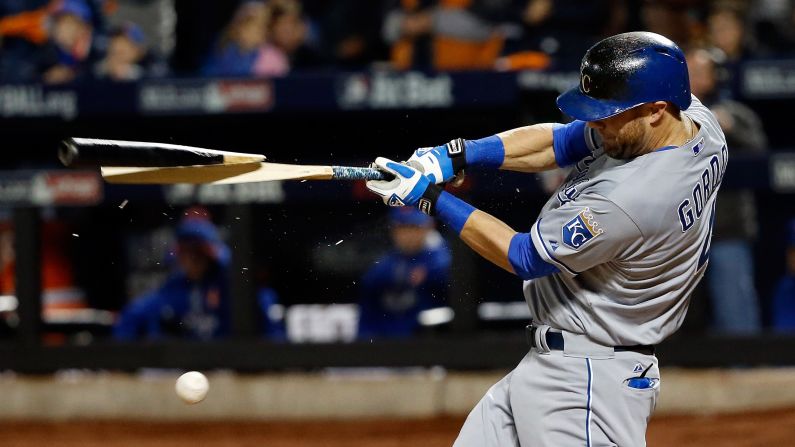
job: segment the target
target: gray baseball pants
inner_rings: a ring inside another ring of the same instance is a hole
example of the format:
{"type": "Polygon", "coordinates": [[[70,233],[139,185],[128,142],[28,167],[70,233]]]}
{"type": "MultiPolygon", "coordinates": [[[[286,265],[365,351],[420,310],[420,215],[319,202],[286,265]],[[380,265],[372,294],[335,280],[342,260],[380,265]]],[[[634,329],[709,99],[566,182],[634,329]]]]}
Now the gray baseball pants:
{"type": "Polygon", "coordinates": [[[630,447],[646,446],[645,435],[647,424],[655,407],[660,388],[658,363],[656,357],[630,351],[620,352],[590,343],[579,336],[563,334],[566,339],[566,351],[550,350],[544,346],[531,349],[516,368],[491,388],[468,416],[453,447],[500,447],[517,446],[526,447],[607,446],[630,447]],[[637,389],[637,382],[629,380],[644,375],[652,385],[637,389]]]}

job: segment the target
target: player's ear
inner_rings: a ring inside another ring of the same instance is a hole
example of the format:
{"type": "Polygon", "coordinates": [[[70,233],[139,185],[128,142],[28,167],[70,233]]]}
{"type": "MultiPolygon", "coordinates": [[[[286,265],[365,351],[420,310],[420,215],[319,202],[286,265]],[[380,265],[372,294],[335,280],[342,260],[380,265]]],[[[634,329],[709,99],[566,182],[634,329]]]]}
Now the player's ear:
{"type": "Polygon", "coordinates": [[[659,124],[662,119],[665,112],[668,106],[668,103],[664,101],[658,101],[647,104],[648,108],[648,113],[647,117],[649,124],[653,126],[659,124]]]}

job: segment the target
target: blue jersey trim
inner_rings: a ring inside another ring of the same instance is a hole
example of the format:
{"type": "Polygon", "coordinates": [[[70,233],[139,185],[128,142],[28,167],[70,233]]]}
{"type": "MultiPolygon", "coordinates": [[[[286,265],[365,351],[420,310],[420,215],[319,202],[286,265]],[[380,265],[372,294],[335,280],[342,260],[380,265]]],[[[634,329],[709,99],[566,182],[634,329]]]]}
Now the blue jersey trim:
{"type": "Polygon", "coordinates": [[[679,148],[681,146],[665,146],[654,150],[653,152],[662,152],[670,150],[679,148]]]}
{"type": "Polygon", "coordinates": [[[586,124],[584,121],[574,121],[565,125],[556,125],[553,129],[553,149],[557,165],[563,167],[571,165],[591,154],[591,151],[587,144],[585,136],[586,124]]]}
{"type": "Polygon", "coordinates": [[[508,253],[508,259],[517,276],[525,280],[529,280],[560,272],[557,267],[547,262],[542,258],[533,244],[529,233],[517,233],[510,241],[508,253]]]}
{"type": "Polygon", "coordinates": [[[569,273],[573,275],[577,275],[578,273],[569,267],[558,259],[554,257],[547,247],[543,240],[540,229],[541,218],[536,221],[535,229],[538,236],[540,242],[548,258],[552,261],[558,264],[566,269],[569,273]]]}
{"type": "Polygon", "coordinates": [[[591,447],[591,412],[592,390],[592,369],[590,359],[586,358],[586,363],[588,376],[587,383],[587,394],[586,417],[586,447],[591,447]]]}

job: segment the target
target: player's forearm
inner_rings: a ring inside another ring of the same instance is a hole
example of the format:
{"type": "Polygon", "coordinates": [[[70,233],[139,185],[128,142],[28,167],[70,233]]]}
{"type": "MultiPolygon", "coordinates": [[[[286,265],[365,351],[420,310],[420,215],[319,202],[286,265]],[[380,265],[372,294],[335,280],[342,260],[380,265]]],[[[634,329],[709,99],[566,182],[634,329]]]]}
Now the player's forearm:
{"type": "Polygon", "coordinates": [[[508,253],[511,240],[518,233],[498,219],[480,210],[475,210],[468,218],[460,234],[462,240],[477,253],[496,265],[511,273],[515,273],[508,259],[508,253]]]}
{"type": "Polygon", "coordinates": [[[545,123],[513,129],[497,135],[502,140],[504,148],[504,161],[499,169],[524,172],[539,172],[553,169],[557,167],[553,145],[553,124],[545,123]]]}
{"type": "Polygon", "coordinates": [[[538,172],[571,165],[590,155],[593,145],[586,142],[586,138],[593,138],[586,130],[586,122],[576,121],[566,125],[550,123],[539,124],[518,128],[476,140],[455,139],[444,145],[417,149],[408,162],[429,178],[433,183],[438,184],[452,180],[463,170],[469,167],[510,170],[524,172],[538,172]]]}
{"type": "Polygon", "coordinates": [[[524,172],[539,172],[572,165],[592,152],[585,140],[586,122],[573,122],[566,125],[554,123],[544,123],[512,129],[493,136],[476,140],[455,140],[449,144],[462,150],[464,157],[453,157],[453,167],[456,171],[466,166],[498,168],[504,170],[524,172]]]}
{"type": "Polygon", "coordinates": [[[518,233],[498,219],[484,212],[480,211],[449,193],[443,191],[437,186],[431,185],[423,196],[427,206],[420,203],[421,209],[429,210],[460,235],[462,240],[476,252],[499,267],[524,279],[536,278],[558,272],[557,268],[541,259],[531,241],[528,233],[518,233]]]}
{"type": "Polygon", "coordinates": [[[424,195],[430,204],[436,217],[445,223],[458,233],[462,240],[476,252],[488,260],[511,273],[515,273],[508,259],[510,243],[516,232],[504,223],[492,216],[473,207],[467,203],[433,185],[424,195]]]}

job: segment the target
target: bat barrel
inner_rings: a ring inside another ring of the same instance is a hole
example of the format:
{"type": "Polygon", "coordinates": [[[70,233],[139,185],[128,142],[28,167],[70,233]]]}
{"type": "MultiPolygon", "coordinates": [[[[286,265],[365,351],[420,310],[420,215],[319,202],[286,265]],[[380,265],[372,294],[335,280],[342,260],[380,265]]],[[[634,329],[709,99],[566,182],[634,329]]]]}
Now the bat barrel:
{"type": "Polygon", "coordinates": [[[72,138],[65,140],[64,139],[61,143],[58,150],[58,157],[64,166],[70,167],[76,165],[76,162],[79,158],[79,151],[72,138]]]}
{"type": "Polygon", "coordinates": [[[76,138],[70,138],[62,141],[58,154],[59,158],[65,166],[76,167],[85,166],[152,167],[183,166],[220,164],[224,162],[224,154],[198,148],[158,143],[151,143],[111,140],[76,138]]]}
{"type": "Polygon", "coordinates": [[[390,180],[394,178],[391,174],[385,173],[375,168],[359,167],[332,166],[333,174],[333,179],[344,180],[390,180]]]}

